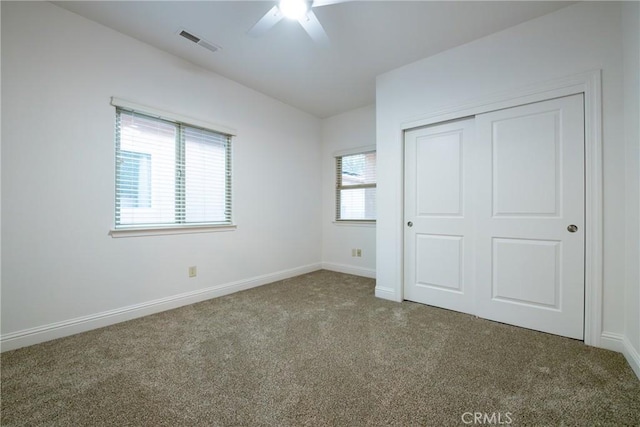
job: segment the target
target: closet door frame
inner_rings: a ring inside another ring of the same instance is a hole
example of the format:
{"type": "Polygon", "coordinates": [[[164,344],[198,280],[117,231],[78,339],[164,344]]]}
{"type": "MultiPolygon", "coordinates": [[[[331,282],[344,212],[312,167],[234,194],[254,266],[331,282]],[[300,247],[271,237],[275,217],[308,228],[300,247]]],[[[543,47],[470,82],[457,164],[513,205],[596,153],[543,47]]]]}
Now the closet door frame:
{"type": "MultiPolygon", "coordinates": [[[[585,146],[585,231],[586,235],[585,246],[585,299],[584,322],[584,341],[586,345],[601,346],[603,296],[602,298],[603,250],[603,187],[602,144],[601,69],[564,78],[490,96],[477,101],[444,109],[402,122],[400,126],[403,142],[405,131],[416,128],[499,110],[576,94],[584,94],[585,146]]],[[[404,221],[398,224],[398,236],[404,236],[404,221]]],[[[404,254],[403,252],[400,274],[404,271],[404,254]]],[[[402,285],[400,291],[400,300],[404,299],[402,285]]],[[[404,283],[404,277],[399,277],[399,283],[404,283]]]]}

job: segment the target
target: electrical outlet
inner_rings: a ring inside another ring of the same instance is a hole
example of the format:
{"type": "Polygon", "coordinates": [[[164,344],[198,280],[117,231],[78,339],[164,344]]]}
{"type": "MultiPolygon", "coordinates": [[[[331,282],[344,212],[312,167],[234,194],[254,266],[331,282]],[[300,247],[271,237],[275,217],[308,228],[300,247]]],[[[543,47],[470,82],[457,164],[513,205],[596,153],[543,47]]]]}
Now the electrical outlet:
{"type": "Polygon", "coordinates": [[[352,249],[352,257],[356,257],[357,255],[357,249],[353,248],[355,249],[352,249]]]}
{"type": "Polygon", "coordinates": [[[190,278],[196,277],[197,275],[197,267],[195,266],[190,266],[188,270],[188,274],[190,278]]]}
{"type": "Polygon", "coordinates": [[[362,251],[361,249],[357,249],[356,251],[356,255],[357,257],[361,257],[362,255],[362,251]]]}

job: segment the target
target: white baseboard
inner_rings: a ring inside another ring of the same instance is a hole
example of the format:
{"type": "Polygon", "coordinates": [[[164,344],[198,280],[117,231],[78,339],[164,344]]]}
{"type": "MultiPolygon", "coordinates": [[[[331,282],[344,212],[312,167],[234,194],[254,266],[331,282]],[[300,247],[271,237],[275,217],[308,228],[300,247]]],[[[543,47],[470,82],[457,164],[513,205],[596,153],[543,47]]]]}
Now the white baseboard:
{"type": "Polygon", "coordinates": [[[621,353],[623,353],[624,349],[624,336],[621,334],[610,332],[603,331],[600,338],[599,343],[595,346],[621,353]]]}
{"type": "Polygon", "coordinates": [[[636,350],[626,336],[623,338],[624,349],[623,353],[628,362],[638,378],[640,379],[640,354],[637,349],[636,350]]]}
{"type": "Polygon", "coordinates": [[[376,275],[376,271],[373,269],[364,268],[341,264],[325,262],[322,263],[322,268],[328,270],[342,273],[355,275],[363,277],[371,278],[375,279],[376,275]]]}
{"type": "Polygon", "coordinates": [[[320,270],[323,266],[319,263],[304,266],[263,275],[247,279],[168,297],[81,317],[23,330],[0,336],[0,348],[2,352],[40,343],[122,322],[160,312],[195,303],[222,296],[315,271],[320,270]]]}
{"type": "Polygon", "coordinates": [[[640,354],[633,346],[626,336],[617,333],[603,332],[600,341],[600,347],[621,353],[624,355],[631,368],[640,380],[640,354]]]}
{"type": "Polygon", "coordinates": [[[376,286],[375,291],[375,296],[378,298],[389,300],[397,302],[401,302],[397,299],[395,289],[386,287],[376,286]]]}

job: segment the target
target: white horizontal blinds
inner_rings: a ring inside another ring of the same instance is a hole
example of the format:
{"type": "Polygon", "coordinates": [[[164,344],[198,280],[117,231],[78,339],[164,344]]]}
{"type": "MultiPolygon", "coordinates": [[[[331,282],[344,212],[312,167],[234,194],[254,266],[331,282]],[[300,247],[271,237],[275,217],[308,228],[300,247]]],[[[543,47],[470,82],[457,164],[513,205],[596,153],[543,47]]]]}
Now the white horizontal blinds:
{"type": "Polygon", "coordinates": [[[176,148],[177,130],[175,124],[129,111],[117,109],[116,142],[116,225],[172,224],[175,220],[175,189],[174,180],[176,172],[176,148]]]}
{"type": "Polygon", "coordinates": [[[229,224],[231,213],[231,177],[227,154],[230,142],[229,136],[198,128],[185,127],[183,133],[185,152],[185,223],[217,222],[229,224]]]}
{"type": "Polygon", "coordinates": [[[336,197],[336,220],[367,220],[371,221],[376,219],[376,151],[362,153],[342,156],[336,158],[337,165],[336,169],[337,173],[336,180],[337,184],[336,197]]]}
{"type": "Polygon", "coordinates": [[[116,228],[143,226],[164,226],[178,224],[229,224],[231,220],[230,177],[230,136],[176,122],[161,119],[121,108],[116,108],[116,228]]]}

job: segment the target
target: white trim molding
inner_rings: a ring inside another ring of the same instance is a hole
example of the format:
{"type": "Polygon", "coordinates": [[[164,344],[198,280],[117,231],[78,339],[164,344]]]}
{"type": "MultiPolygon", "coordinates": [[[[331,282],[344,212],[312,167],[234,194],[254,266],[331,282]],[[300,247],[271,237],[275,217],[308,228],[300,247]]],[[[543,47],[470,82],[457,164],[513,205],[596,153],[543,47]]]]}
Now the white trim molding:
{"type": "Polygon", "coordinates": [[[623,344],[624,348],[622,353],[625,357],[638,378],[640,379],[640,354],[633,346],[626,335],[623,338],[623,344]]]}
{"type": "Polygon", "coordinates": [[[363,146],[346,149],[336,151],[332,154],[334,158],[356,154],[365,153],[376,152],[376,145],[366,145],[368,146],[363,146]]]}
{"type": "Polygon", "coordinates": [[[2,335],[0,339],[0,346],[2,352],[40,343],[111,325],[122,322],[218,297],[319,270],[323,267],[319,262],[295,268],[272,273],[185,293],[103,312],[2,335]]]}
{"type": "Polygon", "coordinates": [[[116,238],[152,236],[184,234],[205,233],[218,232],[235,231],[238,227],[235,225],[192,225],[177,224],[169,226],[135,227],[112,228],[109,233],[111,237],[116,238]]]}
{"type": "Polygon", "coordinates": [[[376,271],[373,269],[365,268],[342,264],[326,262],[322,262],[322,268],[326,270],[348,274],[375,279],[376,277],[376,271]]]}
{"type": "Polygon", "coordinates": [[[236,136],[237,132],[235,129],[200,119],[193,118],[176,113],[136,103],[116,97],[112,97],[110,104],[115,107],[119,107],[124,109],[133,111],[147,115],[171,121],[175,121],[207,129],[231,136],[236,136]]]}
{"type": "Polygon", "coordinates": [[[376,286],[375,289],[375,297],[383,299],[398,302],[402,302],[402,299],[398,297],[396,292],[394,288],[380,286],[376,286]]]}
{"type": "Polygon", "coordinates": [[[348,227],[366,227],[375,228],[376,226],[376,220],[365,221],[359,220],[333,220],[332,223],[337,226],[343,227],[347,226],[348,227]]]}
{"type": "MultiPolygon", "coordinates": [[[[603,238],[602,234],[603,214],[602,114],[601,83],[601,70],[595,70],[533,85],[516,90],[510,90],[460,105],[455,105],[399,122],[397,127],[401,142],[403,133],[410,129],[463,118],[498,110],[580,93],[584,94],[585,122],[585,204],[586,219],[584,343],[594,346],[601,346],[602,324],[603,238]]],[[[401,221],[397,225],[397,235],[400,242],[400,253],[396,278],[395,298],[387,298],[399,301],[403,300],[403,265],[404,261],[403,246],[403,225],[401,221]]],[[[381,291],[381,295],[389,293],[381,291]]],[[[402,216],[402,207],[399,208],[402,216]]]]}
{"type": "Polygon", "coordinates": [[[624,335],[616,333],[606,331],[601,333],[600,341],[600,347],[609,350],[621,353],[625,352],[624,351],[624,335]]]}
{"type": "Polygon", "coordinates": [[[625,335],[611,332],[602,332],[600,343],[600,347],[610,350],[618,352],[623,354],[632,369],[638,378],[640,379],[640,355],[625,335]]]}

